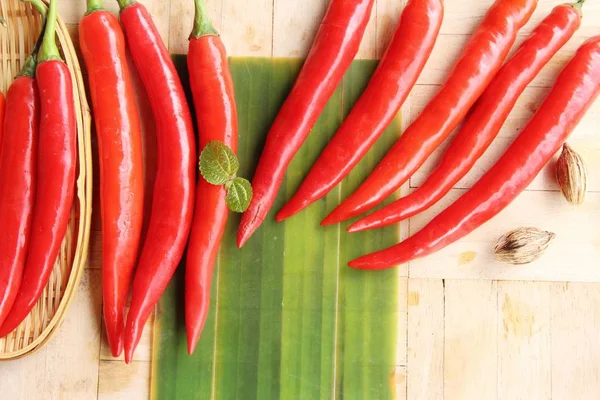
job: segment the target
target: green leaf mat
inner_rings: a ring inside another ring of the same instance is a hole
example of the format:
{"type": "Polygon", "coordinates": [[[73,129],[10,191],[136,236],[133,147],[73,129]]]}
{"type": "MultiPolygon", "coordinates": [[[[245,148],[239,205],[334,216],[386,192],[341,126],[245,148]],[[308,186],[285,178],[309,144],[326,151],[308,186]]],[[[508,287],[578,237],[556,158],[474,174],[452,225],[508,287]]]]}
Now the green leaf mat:
{"type": "MultiPolygon", "coordinates": [[[[179,270],[159,303],[154,333],[152,368],[152,398],[161,400],[222,399],[265,400],[361,399],[376,400],[394,398],[394,372],[396,357],[398,307],[398,269],[375,272],[364,272],[347,268],[346,263],[357,256],[386,247],[398,241],[397,227],[356,234],[345,233],[346,224],[323,228],[318,225],[321,219],[357,187],[391,145],[400,131],[400,116],[351,175],[324,199],[283,223],[274,222],[274,214],[293,193],[366,85],[376,66],[376,61],[355,61],[301,150],[292,162],[278,198],[267,220],[241,251],[234,245],[240,216],[231,214],[213,279],[210,315],[194,356],[187,356],[183,301],[184,285],[184,264],[179,270]]],[[[240,127],[239,157],[241,162],[240,176],[251,178],[272,121],[290,89],[301,66],[301,60],[261,58],[231,58],[230,63],[235,85],[240,127]]],[[[185,85],[187,81],[185,57],[176,56],[175,60],[185,85]]]]}

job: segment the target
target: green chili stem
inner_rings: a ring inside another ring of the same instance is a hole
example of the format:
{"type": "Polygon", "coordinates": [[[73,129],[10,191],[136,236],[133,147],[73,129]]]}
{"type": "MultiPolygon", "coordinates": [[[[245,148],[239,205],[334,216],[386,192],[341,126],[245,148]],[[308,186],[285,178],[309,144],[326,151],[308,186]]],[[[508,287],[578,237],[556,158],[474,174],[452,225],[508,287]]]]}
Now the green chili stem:
{"type": "Polygon", "coordinates": [[[33,55],[28,56],[21,70],[17,75],[17,77],[20,77],[25,76],[33,78],[35,76],[36,64],[37,66],[35,54],[31,54],[33,55]]]}
{"type": "Polygon", "coordinates": [[[41,15],[43,23],[42,26],[42,31],[39,36],[36,42],[31,55],[27,58],[20,71],[17,76],[21,76],[34,77],[37,64],[37,55],[42,43],[43,33],[45,29],[46,25],[46,20],[47,8],[45,4],[40,0],[20,0],[22,1],[31,4],[34,9],[41,15]]]}
{"type": "Polygon", "coordinates": [[[57,0],[50,0],[50,6],[47,15],[46,26],[38,59],[39,63],[49,60],[60,60],[61,58],[56,42],[57,5],[57,0]]]}
{"type": "Polygon", "coordinates": [[[575,3],[570,4],[575,8],[581,13],[582,11],[582,7],[586,0],[579,0],[575,3]]]}
{"type": "Polygon", "coordinates": [[[132,0],[117,0],[118,3],[121,10],[121,11],[127,7],[131,5],[136,1],[132,0]]]}
{"type": "Polygon", "coordinates": [[[87,6],[86,15],[98,10],[103,10],[104,8],[103,1],[101,0],[87,0],[87,6]]]}
{"type": "Polygon", "coordinates": [[[194,0],[195,6],[195,13],[193,29],[190,38],[198,38],[202,36],[209,35],[218,35],[217,30],[213,26],[210,19],[206,6],[205,0],[194,0]]]}
{"type": "Polygon", "coordinates": [[[47,6],[40,0],[20,0],[22,1],[31,4],[34,9],[40,14],[43,20],[45,20],[47,12],[47,6]]]}

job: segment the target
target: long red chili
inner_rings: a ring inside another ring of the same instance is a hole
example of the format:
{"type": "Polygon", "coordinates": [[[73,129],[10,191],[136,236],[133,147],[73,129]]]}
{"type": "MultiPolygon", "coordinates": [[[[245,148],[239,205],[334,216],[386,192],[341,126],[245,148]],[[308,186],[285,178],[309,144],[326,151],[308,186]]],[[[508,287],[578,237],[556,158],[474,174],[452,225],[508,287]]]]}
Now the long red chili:
{"type": "Polygon", "coordinates": [[[193,215],[196,155],[195,142],[192,122],[182,85],[172,60],[145,6],[131,0],[118,0],[121,10],[120,17],[133,59],[149,98],[157,128],[158,158],[150,222],[133,282],[131,304],[124,333],[126,362],[130,362],[144,326],[155,305],[166,288],[182,257],[190,229],[193,215]]]}
{"type": "Polygon", "coordinates": [[[101,0],[87,0],[88,9],[79,26],[80,44],[87,68],[99,151],[100,175],[100,196],[102,220],[102,261],[103,307],[108,343],[114,357],[119,356],[123,347],[122,333],[124,326],[124,313],[138,252],[143,219],[144,188],[141,131],[131,75],[127,61],[125,37],[118,20],[114,15],[104,10],[101,0]]]}
{"type": "Polygon", "coordinates": [[[400,187],[422,164],[427,158],[457,126],[488,85],[501,66],[516,38],[517,32],[529,19],[538,0],[496,0],[464,50],[462,58],[458,61],[446,82],[437,94],[384,157],[371,174],[356,191],[337,207],[321,224],[326,225],[339,222],[358,215],[378,204],[400,187]]]}
{"type": "Polygon", "coordinates": [[[600,35],[590,39],[580,47],[576,54],[559,75],[552,89],[538,110],[518,137],[494,166],[466,193],[413,236],[397,245],[382,251],[361,257],[349,263],[351,267],[365,269],[379,269],[391,267],[432,253],[463,237],[496,215],[509,204],[522,192],[560,148],[591,105],[600,93],[600,35]]]}
{"type": "Polygon", "coordinates": [[[315,124],[318,118],[356,54],[368,22],[374,0],[332,0],[319,29],[309,54],[290,94],[283,105],[270,130],[252,182],[253,196],[250,206],[242,217],[237,238],[238,246],[242,246],[262,223],[271,208],[284,177],[287,167],[315,124]]]}
{"type": "Polygon", "coordinates": [[[7,329],[10,319],[11,311],[20,287],[26,260],[28,243],[30,238],[33,205],[35,196],[36,161],[39,119],[39,99],[37,86],[34,79],[35,59],[32,55],[27,60],[23,69],[15,81],[11,84],[7,93],[6,119],[2,118],[5,133],[0,154],[0,225],[3,231],[0,237],[0,338],[9,333],[13,329],[7,329]]]}
{"type": "Polygon", "coordinates": [[[1,150],[2,138],[3,138],[4,126],[5,104],[5,97],[3,92],[0,92],[0,148],[1,150]]]}
{"type": "Polygon", "coordinates": [[[498,133],[521,93],[558,50],[570,39],[581,23],[580,3],[559,5],[539,24],[530,36],[519,48],[513,57],[503,66],[479,100],[441,160],[437,167],[420,187],[411,194],[356,222],[348,228],[349,232],[377,228],[403,220],[419,213],[439,201],[473,166],[489,146],[498,133]]]}
{"type": "Polygon", "coordinates": [[[414,85],[433,49],[443,18],[443,0],[409,0],[403,12],[391,42],[371,79],[367,88],[361,96],[344,122],[311,169],[296,193],[275,217],[279,221],[288,218],[322,197],[343,180],[363,157],[392,121],[414,85]]]}
{"type": "Polygon", "coordinates": [[[61,243],[65,235],[74,198],[77,160],[76,145],[77,140],[72,78],[68,67],[61,59],[55,40],[57,0],[51,0],[47,20],[46,27],[36,70],[36,80],[39,92],[40,104],[39,136],[37,158],[37,181],[29,247],[21,285],[9,316],[5,320],[0,334],[5,334],[13,330],[26,316],[39,298],[49,278],[57,258],[61,243]]]}
{"type": "MultiPolygon", "coordinates": [[[[199,135],[199,146],[201,150],[211,141],[219,141],[225,144],[235,152],[237,148],[238,131],[237,114],[233,83],[223,42],[211,23],[203,0],[195,0],[196,11],[193,30],[190,37],[189,52],[187,59],[191,86],[196,112],[199,135]]],[[[210,303],[210,290],[213,271],[222,237],[226,226],[229,210],[225,202],[225,187],[212,185],[200,176],[196,191],[196,202],[191,233],[188,245],[185,282],[185,312],[189,354],[192,354],[199,339],[207,317],[210,303]]]]}

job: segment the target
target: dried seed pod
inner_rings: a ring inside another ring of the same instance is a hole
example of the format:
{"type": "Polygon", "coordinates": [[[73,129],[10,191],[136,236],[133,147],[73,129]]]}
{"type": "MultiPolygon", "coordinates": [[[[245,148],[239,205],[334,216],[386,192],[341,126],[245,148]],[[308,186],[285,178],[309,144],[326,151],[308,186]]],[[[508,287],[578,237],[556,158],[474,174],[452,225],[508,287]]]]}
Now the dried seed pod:
{"type": "Polygon", "coordinates": [[[499,238],[494,248],[494,254],[497,261],[512,264],[527,264],[541,257],[544,252],[555,237],[554,233],[531,227],[524,227],[511,231],[499,238]]]}
{"type": "Polygon", "coordinates": [[[556,165],[556,178],[560,187],[561,191],[568,202],[574,205],[580,205],[585,199],[587,187],[587,172],[585,164],[581,156],[565,143],[556,165]]]}

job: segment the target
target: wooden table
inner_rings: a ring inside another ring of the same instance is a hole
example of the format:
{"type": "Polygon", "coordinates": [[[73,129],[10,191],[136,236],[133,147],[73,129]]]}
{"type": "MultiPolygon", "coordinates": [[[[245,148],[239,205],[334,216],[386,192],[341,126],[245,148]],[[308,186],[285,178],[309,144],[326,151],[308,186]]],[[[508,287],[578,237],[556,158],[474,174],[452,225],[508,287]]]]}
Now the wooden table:
{"type": "MultiPolygon", "coordinates": [[[[600,174],[600,99],[591,109],[569,142],[586,158],[590,174],[588,200],[579,208],[570,207],[558,192],[549,166],[532,184],[528,190],[494,220],[456,244],[432,257],[401,267],[398,359],[396,377],[398,399],[600,399],[600,174]],[[508,267],[492,262],[490,247],[495,239],[505,231],[525,224],[557,232],[558,238],[542,260],[524,267],[508,267]]],[[[100,239],[98,217],[96,212],[89,263],[78,292],[58,335],[43,350],[25,359],[0,364],[0,398],[13,400],[30,399],[144,399],[149,397],[152,337],[152,320],[147,326],[133,363],[128,366],[110,356],[101,329],[100,239]]],[[[329,0],[208,0],[210,11],[231,55],[248,56],[304,57],[329,0]]],[[[523,94],[497,140],[475,168],[435,209],[401,226],[404,236],[419,229],[435,213],[473,184],[500,155],[536,109],[557,73],[585,38],[600,33],[600,1],[588,1],[581,29],[523,94]]],[[[408,123],[417,115],[438,88],[492,0],[447,0],[444,24],[432,56],[403,111],[408,123]]],[[[192,0],[143,0],[153,15],[163,37],[173,53],[186,52],[193,11],[192,0]]],[[[358,56],[362,58],[380,58],[405,2],[398,0],[378,0],[358,56]]],[[[85,10],[84,0],[60,0],[60,12],[77,42],[77,22],[85,10]]],[[[532,20],[520,34],[520,40],[561,0],[541,0],[532,20]]],[[[421,169],[404,189],[418,186],[434,165],[433,159],[421,169]]],[[[106,0],[110,9],[116,12],[116,2],[106,0]]]]}

